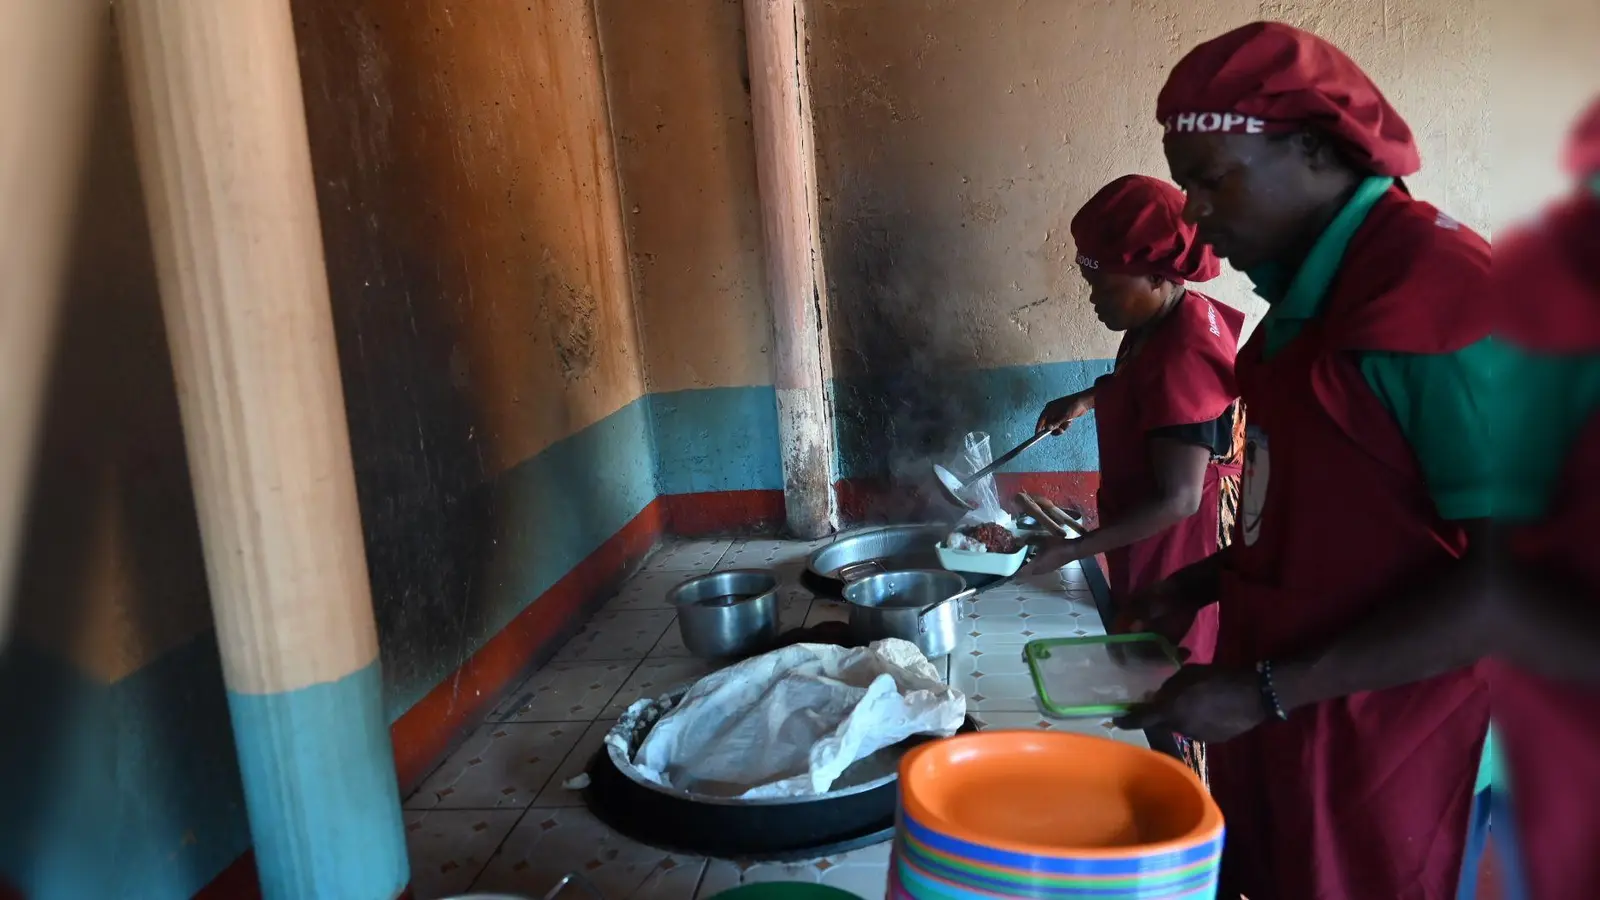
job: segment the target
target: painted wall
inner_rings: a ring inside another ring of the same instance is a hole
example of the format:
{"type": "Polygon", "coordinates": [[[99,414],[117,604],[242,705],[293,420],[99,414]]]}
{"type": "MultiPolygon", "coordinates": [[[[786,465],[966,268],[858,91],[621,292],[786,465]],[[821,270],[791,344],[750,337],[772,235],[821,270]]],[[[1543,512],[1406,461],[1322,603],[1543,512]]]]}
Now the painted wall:
{"type": "Polygon", "coordinates": [[[682,0],[670,4],[640,0],[599,0],[596,4],[617,156],[647,383],[650,391],[661,493],[668,496],[720,491],[774,491],[782,489],[772,371],[772,321],[766,294],[742,3],[725,0],[682,0]]]}
{"type": "MultiPolygon", "coordinates": [[[[1311,29],[1343,46],[1384,88],[1418,133],[1427,167],[1413,189],[1476,227],[1490,224],[1486,191],[1488,3],[1444,0],[1261,3],[1238,0],[1185,4],[1131,0],[1097,4],[915,0],[890,7],[861,0],[812,0],[810,44],[825,248],[840,395],[842,470],[850,477],[926,478],[927,461],[969,429],[994,433],[997,453],[1024,437],[1045,400],[1082,388],[1107,366],[1118,338],[1100,327],[1086,306],[1086,291],[1072,264],[1071,216],[1104,183],[1129,171],[1166,175],[1153,102],[1168,69],[1193,44],[1266,14],[1311,29]]],[[[1097,469],[1091,426],[1017,461],[1022,470],[1097,469]]],[[[1265,310],[1233,273],[1205,290],[1257,317],[1265,310]]]]}
{"type": "MultiPolygon", "coordinates": [[[[451,695],[458,667],[510,622],[523,620],[608,539],[642,519],[657,498],[781,490],[740,4],[729,0],[580,0],[466,6],[438,0],[295,0],[306,100],[391,719],[440,694],[459,707],[487,698],[451,695]]],[[[1240,0],[1200,5],[907,2],[813,0],[811,47],[841,422],[842,473],[848,478],[913,477],[948,439],[974,427],[993,431],[997,449],[1021,438],[1040,404],[1103,373],[1114,344],[1084,309],[1065,228],[1075,207],[1106,180],[1127,171],[1163,172],[1149,107],[1163,71],[1187,45],[1261,12],[1240,0]]],[[[25,739],[0,741],[0,875],[43,896],[187,897],[248,844],[125,106],[114,60],[109,62],[28,535],[19,638],[0,658],[0,720],[25,739]]],[[[1482,188],[1485,3],[1340,4],[1277,3],[1270,12],[1330,34],[1372,70],[1418,129],[1430,167],[1415,187],[1474,225],[1494,224],[1482,188]]],[[[1019,469],[1091,474],[1097,467],[1091,427],[1036,449],[1019,469]]],[[[1523,50],[1552,76],[1580,72],[1531,44],[1523,50]]],[[[1230,277],[1217,294],[1259,313],[1230,277]]],[[[584,585],[603,585],[627,555],[607,560],[584,585]]],[[[573,606],[551,606],[555,630],[572,625],[573,606]]]]}
{"type": "Polygon", "coordinates": [[[0,654],[0,796],[0,879],[27,889],[35,900],[89,897],[188,897],[249,843],[221,673],[210,620],[203,561],[141,193],[132,154],[131,127],[113,42],[108,42],[71,260],[64,313],[47,400],[44,438],[34,479],[18,593],[19,634],[0,654]]]}
{"type": "MultiPolygon", "coordinates": [[[[655,408],[646,394],[595,20],[586,1],[461,8],[442,2],[343,0],[295,4],[303,79],[356,468],[382,643],[387,713],[397,719],[656,499],[655,408]]],[[[87,897],[186,898],[205,885],[249,846],[178,416],[116,59],[108,63],[69,307],[48,407],[49,427],[30,520],[18,639],[0,659],[0,714],[18,740],[0,741],[0,774],[8,801],[0,816],[0,876],[39,900],[87,897]]],[[[574,608],[561,606],[553,630],[575,627],[574,608]]],[[[463,707],[494,700],[464,696],[463,707]]]]}
{"type": "Polygon", "coordinates": [[[310,133],[392,717],[404,711],[573,565],[654,499],[650,419],[643,395],[643,362],[633,308],[597,35],[588,3],[580,1],[463,7],[439,0],[342,0],[295,3],[310,133]]]}

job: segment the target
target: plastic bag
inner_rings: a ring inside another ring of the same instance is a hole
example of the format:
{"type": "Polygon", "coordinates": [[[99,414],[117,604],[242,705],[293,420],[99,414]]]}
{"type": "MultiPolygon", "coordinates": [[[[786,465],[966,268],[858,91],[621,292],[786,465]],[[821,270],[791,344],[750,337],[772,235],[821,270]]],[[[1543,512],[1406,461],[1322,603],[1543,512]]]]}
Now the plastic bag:
{"type": "MultiPolygon", "coordinates": [[[[996,478],[992,473],[968,485],[962,492],[964,497],[975,504],[975,508],[962,517],[957,527],[966,527],[989,523],[999,524],[1016,534],[1017,528],[1015,520],[1002,504],[996,478]]],[[[964,437],[964,449],[952,468],[965,478],[990,465],[993,460],[990,443],[990,436],[984,432],[971,432],[964,437]]]]}
{"type": "MultiPolygon", "coordinates": [[[[631,761],[635,773],[655,783],[692,793],[748,799],[806,796],[826,793],[840,774],[857,761],[915,735],[951,736],[961,727],[966,714],[965,695],[943,683],[938,672],[913,643],[887,638],[863,648],[848,649],[829,645],[798,644],[756,657],[700,679],[672,710],[653,723],[631,761]]],[[[621,722],[605,740],[626,751],[630,729],[621,722]]],[[[648,713],[649,700],[631,705],[628,717],[648,713]]]]}

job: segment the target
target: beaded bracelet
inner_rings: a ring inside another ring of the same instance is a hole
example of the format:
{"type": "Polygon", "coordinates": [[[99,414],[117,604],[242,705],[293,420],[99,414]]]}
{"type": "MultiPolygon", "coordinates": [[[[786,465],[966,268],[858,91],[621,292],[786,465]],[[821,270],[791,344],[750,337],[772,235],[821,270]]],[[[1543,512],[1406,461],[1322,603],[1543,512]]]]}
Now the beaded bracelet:
{"type": "Polygon", "coordinates": [[[1285,722],[1289,716],[1282,706],[1276,691],[1272,676],[1272,664],[1270,660],[1261,660],[1257,665],[1258,683],[1263,702],[1269,715],[1285,722]]]}

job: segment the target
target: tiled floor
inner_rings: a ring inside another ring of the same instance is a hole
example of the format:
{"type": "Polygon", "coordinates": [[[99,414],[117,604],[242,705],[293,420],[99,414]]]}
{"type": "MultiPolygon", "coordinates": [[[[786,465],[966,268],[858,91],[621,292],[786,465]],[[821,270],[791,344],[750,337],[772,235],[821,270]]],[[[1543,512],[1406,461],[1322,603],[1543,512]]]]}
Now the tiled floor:
{"type": "MultiPolygon", "coordinates": [[[[815,543],[723,540],[683,543],[663,548],[557,656],[496,708],[477,732],[405,802],[415,896],[427,900],[473,891],[518,895],[538,900],[568,872],[579,871],[609,900],[699,900],[744,883],[778,880],[809,880],[843,888],[869,900],[885,896],[887,843],[838,857],[795,864],[744,864],[666,854],[618,836],[588,813],[579,794],[562,786],[582,770],[616,717],[632,701],[697,678],[710,668],[684,650],[665,592],[684,577],[718,568],[772,567],[785,579],[781,614],[786,628],[847,617],[841,603],[813,599],[794,583],[815,543]]],[[[1040,716],[1020,652],[1031,638],[1104,633],[1082,572],[1073,567],[1058,575],[990,592],[970,605],[969,628],[948,663],[951,680],[968,696],[970,713],[986,728],[1068,728],[1144,745],[1143,734],[1118,731],[1099,721],[1051,722],[1040,716]]]]}

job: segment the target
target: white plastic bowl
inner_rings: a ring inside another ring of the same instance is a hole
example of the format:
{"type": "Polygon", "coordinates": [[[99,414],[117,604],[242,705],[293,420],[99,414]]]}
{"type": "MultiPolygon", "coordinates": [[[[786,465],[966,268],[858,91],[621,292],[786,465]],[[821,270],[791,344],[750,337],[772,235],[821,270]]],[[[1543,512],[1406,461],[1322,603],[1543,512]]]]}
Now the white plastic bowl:
{"type": "Polygon", "coordinates": [[[1014,553],[1008,554],[955,550],[945,547],[942,542],[934,547],[940,563],[945,569],[959,573],[986,574],[1004,577],[1010,577],[1018,572],[1027,559],[1029,548],[1024,546],[1014,553]]]}

